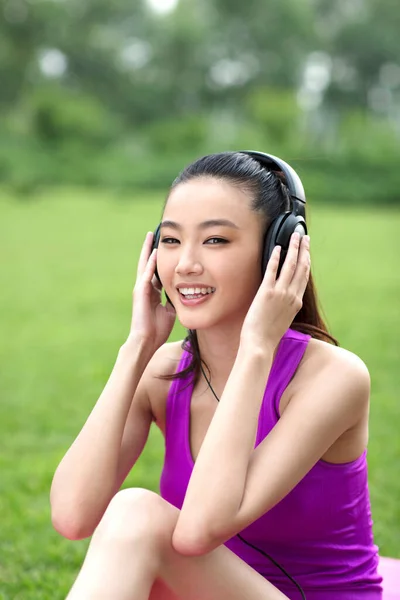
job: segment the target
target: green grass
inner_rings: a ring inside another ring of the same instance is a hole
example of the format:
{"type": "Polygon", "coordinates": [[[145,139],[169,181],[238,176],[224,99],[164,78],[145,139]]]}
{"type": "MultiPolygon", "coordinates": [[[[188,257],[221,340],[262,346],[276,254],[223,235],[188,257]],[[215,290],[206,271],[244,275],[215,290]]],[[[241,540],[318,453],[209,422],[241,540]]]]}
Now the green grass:
{"type": "MultiPolygon", "coordinates": [[[[80,430],[102,390],[112,368],[119,348],[128,334],[132,307],[132,294],[139,252],[146,231],[154,229],[159,220],[162,202],[162,196],[136,194],[129,198],[113,198],[101,193],[64,190],[23,203],[15,201],[4,193],[0,198],[0,320],[1,326],[0,365],[0,510],[1,518],[0,557],[0,600],[64,599],[82,563],[89,541],[72,542],[61,537],[52,527],[50,518],[49,491],[55,469],[80,430]]],[[[383,555],[400,556],[400,482],[398,467],[400,463],[400,403],[398,399],[400,352],[400,307],[399,246],[400,211],[385,209],[349,210],[345,208],[310,206],[309,217],[313,271],[322,305],[330,330],[343,346],[359,355],[369,367],[372,380],[372,394],[369,457],[370,485],[376,541],[383,555]]],[[[123,486],[143,486],[157,491],[162,462],[163,440],[155,428],[139,461],[123,486]]],[[[179,339],[183,332],[178,326],[171,339],[179,339]]]]}

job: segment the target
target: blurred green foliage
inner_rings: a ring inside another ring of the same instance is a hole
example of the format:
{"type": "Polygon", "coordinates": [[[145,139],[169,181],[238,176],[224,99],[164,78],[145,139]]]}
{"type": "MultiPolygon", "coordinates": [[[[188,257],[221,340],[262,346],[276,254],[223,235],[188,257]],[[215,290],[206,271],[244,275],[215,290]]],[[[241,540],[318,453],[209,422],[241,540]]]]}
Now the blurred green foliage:
{"type": "Polygon", "coordinates": [[[332,3],[327,0],[248,0],[245,4],[239,0],[180,0],[174,11],[167,14],[155,13],[145,0],[134,3],[122,0],[111,3],[104,0],[56,2],[49,0],[3,0],[0,6],[0,181],[20,195],[32,195],[39,187],[60,184],[108,187],[119,191],[125,188],[167,188],[180,169],[193,159],[205,153],[245,148],[258,149],[280,155],[301,171],[307,192],[317,201],[352,203],[399,203],[400,172],[397,166],[400,156],[400,48],[396,18],[398,11],[396,0],[349,0],[332,3]]]}

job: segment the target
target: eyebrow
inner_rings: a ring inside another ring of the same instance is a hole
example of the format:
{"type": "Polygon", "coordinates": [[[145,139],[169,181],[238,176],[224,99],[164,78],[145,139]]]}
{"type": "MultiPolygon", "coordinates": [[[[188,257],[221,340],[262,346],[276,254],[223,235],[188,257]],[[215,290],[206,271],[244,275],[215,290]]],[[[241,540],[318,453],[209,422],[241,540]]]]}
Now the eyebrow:
{"type": "MultiPolygon", "coordinates": [[[[231,221],[227,219],[211,219],[200,223],[197,227],[198,229],[203,230],[211,227],[220,226],[230,227],[236,229],[240,229],[236,224],[231,221]]],[[[182,226],[178,223],[170,220],[166,220],[161,223],[161,227],[169,227],[178,230],[182,230],[182,226]]]]}

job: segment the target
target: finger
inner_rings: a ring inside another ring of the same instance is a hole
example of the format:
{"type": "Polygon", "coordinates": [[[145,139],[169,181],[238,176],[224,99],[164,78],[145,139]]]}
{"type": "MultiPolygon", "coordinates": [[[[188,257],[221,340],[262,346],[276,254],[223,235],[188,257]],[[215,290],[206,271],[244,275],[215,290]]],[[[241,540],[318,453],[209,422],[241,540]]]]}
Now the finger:
{"type": "Polygon", "coordinates": [[[277,286],[284,289],[288,288],[292,280],[296,270],[298,263],[299,252],[300,244],[300,235],[295,232],[291,237],[287,254],[278,279],[277,282],[277,286]]]}
{"type": "Polygon", "coordinates": [[[295,294],[302,298],[308,283],[311,267],[311,261],[309,248],[310,246],[310,240],[309,236],[305,236],[302,238],[299,256],[297,269],[290,286],[295,294]]]}
{"type": "Polygon", "coordinates": [[[151,279],[151,284],[155,290],[156,289],[161,295],[162,289],[162,285],[159,280],[155,273],[151,279]]]}
{"type": "Polygon", "coordinates": [[[142,275],[142,281],[147,282],[151,282],[153,277],[155,273],[156,262],[157,256],[157,249],[153,249],[149,257],[143,274],[142,275]]]}
{"type": "Polygon", "coordinates": [[[151,281],[154,288],[161,292],[162,290],[162,285],[156,275],[154,274],[151,281]]]}
{"type": "Polygon", "coordinates": [[[277,245],[274,248],[269,259],[263,281],[266,285],[270,287],[274,287],[276,283],[276,279],[279,263],[281,252],[281,246],[277,245]]]}
{"type": "Polygon", "coordinates": [[[137,272],[137,280],[141,277],[145,270],[147,265],[150,254],[153,237],[153,232],[148,232],[145,237],[144,243],[143,243],[138,263],[137,272]]]}

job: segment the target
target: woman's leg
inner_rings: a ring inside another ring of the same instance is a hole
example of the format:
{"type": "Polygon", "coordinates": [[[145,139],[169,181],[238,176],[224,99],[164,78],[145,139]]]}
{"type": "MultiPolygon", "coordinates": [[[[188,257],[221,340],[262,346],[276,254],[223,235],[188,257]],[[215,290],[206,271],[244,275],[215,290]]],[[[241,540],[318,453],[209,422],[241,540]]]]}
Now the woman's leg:
{"type": "Polygon", "coordinates": [[[172,548],[171,539],[180,511],[150,490],[132,488],[120,491],[112,500],[93,536],[84,563],[67,600],[245,600],[287,600],[286,596],[237,556],[224,546],[219,547],[204,556],[188,557],[179,554],[172,548]]]}
{"type": "Polygon", "coordinates": [[[160,568],[160,559],[148,509],[143,511],[143,503],[154,493],[138,488],[122,490],[113,497],[93,535],[82,567],[75,582],[68,595],[66,600],[147,600],[160,568]]]}

